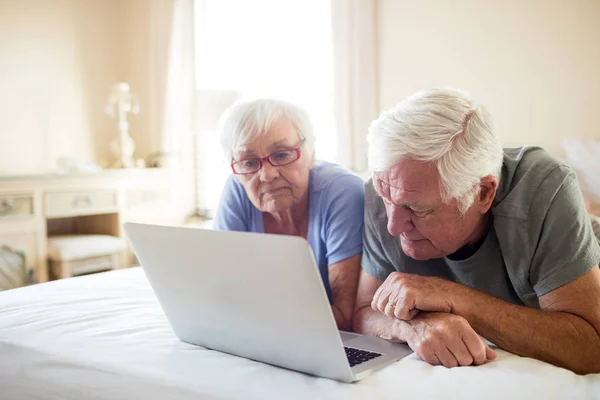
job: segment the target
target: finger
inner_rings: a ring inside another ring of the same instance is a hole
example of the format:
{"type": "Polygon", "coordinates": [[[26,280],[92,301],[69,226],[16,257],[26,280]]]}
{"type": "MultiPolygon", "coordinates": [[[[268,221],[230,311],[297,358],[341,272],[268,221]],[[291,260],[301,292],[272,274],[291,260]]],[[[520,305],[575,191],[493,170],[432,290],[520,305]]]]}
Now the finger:
{"type": "Polygon", "coordinates": [[[389,316],[393,316],[393,307],[389,310],[386,309],[391,308],[387,304],[393,305],[393,303],[390,303],[389,298],[389,293],[383,291],[378,300],[377,307],[378,310],[385,314],[389,316]]]}
{"type": "Polygon", "coordinates": [[[376,311],[378,311],[377,306],[380,291],[381,287],[381,285],[377,290],[373,296],[371,304],[372,309],[376,311]]]}
{"type": "Polygon", "coordinates": [[[371,308],[376,311],[380,311],[378,309],[378,303],[379,297],[377,293],[376,293],[373,298],[371,304],[371,308]]]}
{"type": "Polygon", "coordinates": [[[470,334],[462,336],[462,340],[469,351],[473,359],[473,363],[476,365],[480,365],[484,363],[486,359],[486,345],[479,335],[478,335],[473,331],[471,331],[470,334]]]}
{"type": "Polygon", "coordinates": [[[372,308],[376,311],[381,311],[383,310],[379,310],[379,305],[382,294],[385,288],[385,283],[381,285],[380,285],[373,297],[373,299],[371,304],[372,308]]]}
{"type": "Polygon", "coordinates": [[[447,368],[451,368],[455,367],[459,365],[458,362],[452,353],[445,347],[439,347],[435,352],[435,354],[440,361],[442,365],[446,367],[447,368]]]}
{"type": "Polygon", "coordinates": [[[438,365],[443,365],[441,361],[435,353],[428,354],[421,354],[417,353],[423,360],[431,365],[435,366],[438,365]]]}
{"type": "Polygon", "coordinates": [[[394,318],[395,308],[396,301],[394,299],[391,293],[386,296],[382,296],[382,301],[385,297],[385,300],[380,303],[383,304],[384,310],[384,314],[388,316],[389,317],[394,318]]]}
{"type": "Polygon", "coordinates": [[[419,310],[415,308],[411,309],[406,309],[403,302],[397,302],[394,308],[394,316],[399,319],[404,320],[409,320],[413,318],[419,313],[419,310]]]}
{"type": "Polygon", "coordinates": [[[460,366],[467,366],[473,364],[474,359],[469,349],[466,344],[463,340],[457,338],[448,344],[449,351],[453,354],[457,361],[460,366]]]}
{"type": "Polygon", "coordinates": [[[434,351],[430,350],[428,348],[421,346],[414,346],[416,347],[411,346],[411,349],[423,360],[431,365],[442,365],[441,361],[439,359],[436,355],[434,351]]]}
{"type": "Polygon", "coordinates": [[[393,305],[389,303],[387,303],[384,308],[384,314],[388,316],[389,317],[394,317],[394,309],[395,309],[393,305]]]}
{"type": "Polygon", "coordinates": [[[418,311],[412,311],[416,309],[415,308],[411,300],[403,296],[397,302],[395,306],[395,314],[396,318],[403,320],[411,320],[418,311]]]}
{"type": "Polygon", "coordinates": [[[410,310],[409,316],[409,320],[414,318],[414,317],[420,313],[420,310],[416,308],[412,308],[414,309],[410,310]]]}
{"type": "Polygon", "coordinates": [[[496,357],[496,352],[490,347],[486,344],[486,356],[487,360],[494,360],[496,357]]]}

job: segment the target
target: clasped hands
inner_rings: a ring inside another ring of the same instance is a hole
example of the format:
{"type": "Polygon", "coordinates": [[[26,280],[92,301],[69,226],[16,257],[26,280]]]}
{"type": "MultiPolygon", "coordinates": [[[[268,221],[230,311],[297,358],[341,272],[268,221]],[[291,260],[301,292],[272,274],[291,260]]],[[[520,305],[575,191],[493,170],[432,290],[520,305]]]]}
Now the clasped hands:
{"type": "Polygon", "coordinates": [[[456,305],[469,299],[469,288],[437,277],[428,277],[395,272],[390,274],[374,295],[371,307],[376,311],[405,322],[397,338],[404,341],[423,359],[433,365],[442,365],[449,367],[483,364],[487,360],[495,359],[495,353],[475,331],[466,319],[456,313],[456,305]]]}

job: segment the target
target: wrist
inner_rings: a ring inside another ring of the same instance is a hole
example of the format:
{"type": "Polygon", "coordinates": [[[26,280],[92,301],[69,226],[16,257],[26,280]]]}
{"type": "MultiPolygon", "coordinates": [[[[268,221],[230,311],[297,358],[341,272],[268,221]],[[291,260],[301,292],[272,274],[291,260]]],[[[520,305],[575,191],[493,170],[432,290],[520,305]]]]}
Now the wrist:
{"type": "Polygon", "coordinates": [[[452,310],[452,314],[458,315],[463,317],[467,319],[471,312],[472,305],[478,293],[472,289],[466,286],[459,284],[453,283],[454,286],[450,292],[451,294],[450,299],[452,310]]]}
{"type": "Polygon", "coordinates": [[[414,320],[406,321],[394,319],[393,326],[394,335],[397,339],[399,341],[407,343],[409,342],[414,332],[412,325],[415,321],[414,320]]]}

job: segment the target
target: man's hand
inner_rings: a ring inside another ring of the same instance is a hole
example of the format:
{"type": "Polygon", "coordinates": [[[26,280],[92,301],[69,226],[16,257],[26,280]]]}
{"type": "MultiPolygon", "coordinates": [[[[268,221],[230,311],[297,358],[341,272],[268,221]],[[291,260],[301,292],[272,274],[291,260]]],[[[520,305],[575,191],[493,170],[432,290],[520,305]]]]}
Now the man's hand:
{"type": "Polygon", "coordinates": [[[467,320],[460,316],[444,313],[435,313],[427,312],[419,315],[407,322],[408,328],[405,337],[407,343],[423,360],[433,365],[443,365],[449,368],[459,366],[478,365],[482,364],[487,360],[492,360],[496,357],[495,353],[476,332],[472,329],[467,320]]]}
{"type": "Polygon", "coordinates": [[[377,290],[372,300],[371,307],[390,317],[395,317],[402,320],[410,320],[422,311],[453,313],[454,305],[453,301],[470,288],[439,278],[433,277],[427,277],[397,272],[392,272],[377,290]]]}
{"type": "Polygon", "coordinates": [[[384,283],[380,280],[373,277],[363,270],[360,277],[354,322],[356,332],[380,337],[392,341],[406,342],[423,360],[435,365],[441,364],[447,367],[462,365],[481,364],[487,360],[495,359],[495,353],[486,345],[484,341],[471,327],[467,320],[461,316],[445,313],[424,312],[407,321],[389,317],[376,310],[372,310],[371,302],[377,291],[384,283]]]}

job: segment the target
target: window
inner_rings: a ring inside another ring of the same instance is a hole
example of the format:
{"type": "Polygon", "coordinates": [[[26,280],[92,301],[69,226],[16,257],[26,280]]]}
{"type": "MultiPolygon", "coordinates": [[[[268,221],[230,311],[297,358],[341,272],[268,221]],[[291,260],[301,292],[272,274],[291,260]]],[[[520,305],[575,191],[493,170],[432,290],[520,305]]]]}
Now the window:
{"type": "MultiPolygon", "coordinates": [[[[316,157],[333,162],[336,157],[336,139],[333,97],[333,67],[330,1],[321,0],[195,0],[195,12],[196,86],[198,90],[235,90],[245,97],[264,96],[280,97],[294,102],[306,109],[311,116],[316,138],[316,157]]],[[[209,207],[217,204],[224,177],[231,173],[226,163],[215,158],[221,155],[218,138],[210,137],[201,147],[206,149],[201,156],[205,163],[212,164],[210,176],[203,172],[209,207]],[[223,175],[216,176],[214,162],[223,167],[223,175]]]]}

